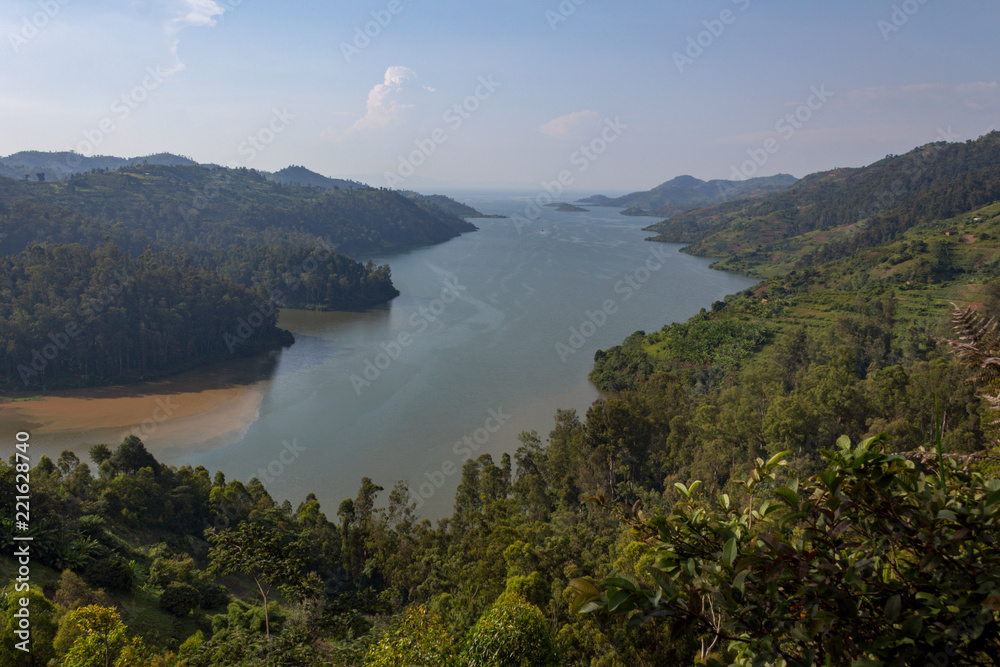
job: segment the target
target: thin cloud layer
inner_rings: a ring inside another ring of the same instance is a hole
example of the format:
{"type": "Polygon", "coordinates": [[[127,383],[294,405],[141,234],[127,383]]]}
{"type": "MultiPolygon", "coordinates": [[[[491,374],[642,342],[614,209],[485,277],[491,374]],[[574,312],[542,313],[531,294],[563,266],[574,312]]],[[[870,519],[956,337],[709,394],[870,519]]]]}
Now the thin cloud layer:
{"type": "Polygon", "coordinates": [[[592,135],[600,128],[602,121],[602,116],[597,112],[590,110],[584,110],[563,115],[553,119],[538,128],[539,132],[560,140],[570,141],[583,139],[592,135]]]}

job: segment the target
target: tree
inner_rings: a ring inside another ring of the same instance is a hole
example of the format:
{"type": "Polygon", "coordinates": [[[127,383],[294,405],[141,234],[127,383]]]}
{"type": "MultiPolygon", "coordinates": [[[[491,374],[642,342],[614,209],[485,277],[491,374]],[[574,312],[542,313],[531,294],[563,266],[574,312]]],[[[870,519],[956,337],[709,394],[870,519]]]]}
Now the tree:
{"type": "Polygon", "coordinates": [[[55,608],[38,589],[30,588],[26,591],[15,591],[11,586],[3,593],[4,604],[0,611],[0,667],[42,666],[55,657],[53,643],[57,629],[55,608]],[[30,630],[30,641],[15,633],[23,629],[26,622],[30,630]],[[20,642],[25,642],[28,653],[23,652],[16,647],[20,642]],[[14,616],[25,608],[30,616],[14,616]],[[27,600],[27,605],[21,606],[22,599],[27,600]]]}
{"type": "Polygon", "coordinates": [[[906,457],[884,453],[884,437],[875,437],[855,446],[841,437],[836,450],[821,452],[828,466],[804,482],[787,472],[782,452],[766,463],[761,459],[745,485],[747,502],[737,505],[724,493],[713,503],[698,499],[695,488],[677,484],[682,498],[668,515],[646,518],[630,510],[622,511],[640,537],[651,545],[650,584],[615,573],[598,587],[581,578],[571,582],[579,593],[575,605],[584,611],[602,610],[629,618],[633,625],[665,618],[675,632],[693,633],[702,639],[701,658],[711,665],[915,664],[948,648],[947,658],[974,665],[983,655],[1000,656],[1000,541],[994,528],[1000,517],[1000,481],[966,470],[949,457],[938,470],[920,471],[906,457]]]}
{"type": "Polygon", "coordinates": [[[448,628],[436,614],[429,613],[425,606],[415,606],[408,609],[397,627],[383,636],[378,642],[370,647],[365,657],[364,664],[374,667],[395,667],[405,665],[409,667],[456,667],[460,664],[458,656],[459,652],[448,628]]]}
{"type": "Polygon", "coordinates": [[[318,577],[313,573],[305,573],[306,561],[304,551],[300,542],[274,524],[263,520],[247,520],[232,528],[218,532],[213,529],[206,531],[212,546],[209,553],[211,564],[209,570],[226,574],[239,573],[251,576],[262,598],[265,618],[265,635],[270,638],[269,594],[275,585],[286,592],[306,597],[314,594],[319,587],[318,577]]]}
{"type": "Polygon", "coordinates": [[[132,667],[141,663],[146,649],[141,639],[129,636],[128,629],[123,623],[117,610],[113,608],[94,605],[80,608],[70,613],[67,622],[76,626],[80,633],[70,648],[60,667],[132,667]]]}
{"type": "Polygon", "coordinates": [[[153,455],[148,452],[140,439],[134,435],[130,435],[123,440],[109,460],[119,474],[134,474],[143,468],[151,468],[154,474],[159,474],[159,464],[153,455]]]}
{"type": "Polygon", "coordinates": [[[492,607],[483,614],[470,631],[466,656],[469,667],[555,667],[559,661],[554,642],[546,620],[538,608],[530,604],[519,593],[503,593],[492,607]]]}
{"type": "Polygon", "coordinates": [[[187,583],[174,581],[167,585],[160,597],[159,602],[160,607],[175,616],[184,617],[199,606],[200,600],[200,594],[194,587],[187,583]]]}

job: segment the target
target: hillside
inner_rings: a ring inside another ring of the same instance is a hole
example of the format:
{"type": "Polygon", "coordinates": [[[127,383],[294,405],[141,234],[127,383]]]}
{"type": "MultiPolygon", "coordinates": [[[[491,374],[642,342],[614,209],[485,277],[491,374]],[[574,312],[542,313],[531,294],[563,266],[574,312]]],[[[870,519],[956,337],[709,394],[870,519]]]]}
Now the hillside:
{"type": "Polygon", "coordinates": [[[482,213],[472,207],[444,195],[426,195],[411,191],[401,191],[399,193],[417,202],[436,207],[460,218],[502,218],[507,216],[502,216],[482,213]]]}
{"type": "Polygon", "coordinates": [[[293,165],[267,175],[268,180],[284,184],[293,184],[319,188],[327,190],[352,189],[367,189],[371,186],[356,181],[326,177],[301,166],[293,165]]]}
{"type": "Polygon", "coordinates": [[[947,218],[1000,199],[1000,132],[993,132],[973,142],[928,144],[901,156],[890,156],[865,168],[831,170],[808,176],[785,191],[753,202],[735,201],[681,214],[647,228],[658,233],[651,240],[692,244],[687,251],[698,255],[719,258],[718,268],[741,271],[760,276],[775,275],[795,266],[802,267],[848,255],[891,240],[922,221],[947,218]]]}
{"type": "MultiPolygon", "coordinates": [[[[491,664],[474,658],[516,643],[538,665],[688,664],[723,623],[741,630],[757,655],[773,656],[776,636],[784,655],[804,656],[819,646],[832,655],[915,662],[946,640],[960,664],[983,664],[1000,649],[1000,623],[993,609],[1000,583],[993,526],[1000,511],[1000,483],[983,475],[997,436],[979,373],[938,342],[955,334],[948,320],[953,304],[1000,315],[1000,200],[945,218],[927,217],[884,239],[857,234],[867,245],[800,268],[781,267],[760,284],[651,334],[636,331],[622,345],[596,353],[593,380],[608,393],[583,414],[558,410],[547,438],[524,432],[513,455],[471,457],[462,464],[453,515],[435,526],[417,516],[409,481],[401,480],[388,492],[362,473],[357,496],[323,509],[311,494],[298,504],[276,502],[256,478],[244,483],[201,468],[161,466],[133,436],[116,447],[92,446],[90,464],[65,451],[56,461],[43,457],[32,466],[33,610],[38,655],[64,656],[83,634],[73,625],[102,609],[116,612],[116,650],[143,652],[166,667],[270,663],[289,665],[491,664]],[[707,597],[720,610],[712,621],[688,611],[707,597]],[[881,560],[888,552],[906,576],[887,578],[881,560]],[[264,604],[257,578],[282,586],[264,604]],[[813,510],[819,497],[834,517],[813,510]]],[[[895,216],[946,191],[950,201],[983,197],[974,180],[924,184],[895,216]]],[[[24,258],[17,274],[49,281],[18,301],[27,310],[41,291],[62,300],[61,277],[39,272],[24,258]]],[[[0,501],[12,507],[15,468],[0,462],[0,501]]],[[[106,264],[78,250],[71,254],[82,276],[106,264]]],[[[984,339],[973,317],[959,315],[966,342],[984,339]]],[[[0,541],[12,545],[16,527],[8,510],[0,521],[0,541]]],[[[854,201],[841,202],[835,188],[822,204],[835,212],[854,201]]],[[[152,257],[142,279],[165,284],[152,257]]],[[[0,598],[0,628],[17,609],[0,598]]],[[[11,578],[17,562],[0,555],[0,572],[11,578]]],[[[50,315],[44,303],[37,313],[4,317],[21,321],[50,315]]],[[[723,647],[719,664],[736,664],[736,650],[723,647]]],[[[151,353],[160,341],[152,330],[144,340],[151,353]]],[[[825,253],[823,242],[811,235],[815,257],[825,253]]],[[[183,288],[196,293],[205,287],[191,278],[183,288]]],[[[162,292],[162,309],[181,296],[162,292]]],[[[162,323],[177,326],[164,310],[162,323]]]]}
{"type": "Polygon", "coordinates": [[[0,175],[20,179],[37,180],[40,173],[48,180],[61,180],[77,173],[84,173],[94,170],[107,170],[140,165],[171,166],[194,166],[196,162],[188,158],[167,153],[163,153],[140,157],[124,158],[109,156],[86,156],[73,152],[56,152],[24,151],[0,158],[0,175]]]}
{"type": "Polygon", "coordinates": [[[616,198],[610,198],[598,195],[579,200],[578,203],[589,205],[622,207],[628,209],[622,213],[630,215],[644,215],[660,217],[669,217],[678,213],[740,198],[758,197],[783,190],[796,182],[795,177],[785,174],[780,174],[769,177],[759,177],[740,181],[718,180],[704,181],[688,175],[679,176],[648,191],[636,192],[616,198]]]}
{"type": "Polygon", "coordinates": [[[279,307],[353,311],[381,304],[397,296],[389,267],[358,262],[345,255],[441,242],[476,227],[428,202],[415,202],[395,192],[365,188],[327,190],[272,182],[258,172],[194,166],[144,165],[74,174],[63,180],[29,181],[0,178],[0,259],[0,291],[5,312],[0,327],[0,386],[5,391],[30,391],[149,379],[212,363],[233,355],[242,356],[291,344],[291,336],[274,325],[279,307]],[[48,344],[45,333],[66,331],[75,329],[70,350],[49,363],[41,354],[48,344]],[[111,275],[131,276],[129,272],[160,277],[136,281],[117,299],[106,290],[111,275]],[[159,284],[186,284],[188,275],[200,276],[204,289],[162,295],[159,284]],[[100,303],[92,313],[86,305],[97,295],[115,305],[100,303]],[[160,275],[170,264],[185,268],[181,275],[160,275]],[[81,312],[88,311],[86,332],[79,334],[81,312]],[[215,302],[219,313],[207,313],[215,302]]]}
{"type": "Polygon", "coordinates": [[[347,254],[374,252],[400,247],[440,242],[477,228],[461,219],[433,207],[422,207],[390,190],[361,189],[324,191],[314,188],[270,182],[265,174],[248,170],[187,166],[175,167],[146,165],[70,176],[66,181],[39,183],[0,179],[0,202],[6,211],[18,213],[7,218],[0,252],[16,252],[28,244],[47,240],[93,244],[108,236],[125,249],[140,251],[150,243],[161,245],[193,243],[203,249],[250,241],[265,244],[314,245],[320,237],[347,254]]]}

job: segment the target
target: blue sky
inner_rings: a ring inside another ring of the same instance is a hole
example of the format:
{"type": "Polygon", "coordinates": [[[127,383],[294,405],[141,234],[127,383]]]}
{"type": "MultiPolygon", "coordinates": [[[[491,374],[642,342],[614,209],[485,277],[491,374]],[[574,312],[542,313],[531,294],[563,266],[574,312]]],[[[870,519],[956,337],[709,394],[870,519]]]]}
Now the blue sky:
{"type": "Polygon", "coordinates": [[[354,2],[247,0],[0,0],[0,156],[31,149],[129,156],[171,151],[201,161],[271,170],[298,163],[326,175],[423,190],[469,187],[537,188],[563,174],[573,191],[608,192],[645,189],[684,173],[707,179],[790,173],[796,176],[840,166],[859,166],[940,138],[971,139],[1000,126],[998,78],[1000,5],[996,0],[816,1],[788,0],[673,0],[666,2],[587,0],[367,0],[354,2]]]}

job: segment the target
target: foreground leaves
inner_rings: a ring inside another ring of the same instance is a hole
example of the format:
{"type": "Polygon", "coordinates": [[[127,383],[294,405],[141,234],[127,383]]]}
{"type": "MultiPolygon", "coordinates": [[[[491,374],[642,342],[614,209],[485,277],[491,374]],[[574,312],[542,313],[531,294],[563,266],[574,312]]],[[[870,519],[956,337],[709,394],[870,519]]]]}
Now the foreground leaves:
{"type": "Polygon", "coordinates": [[[828,466],[812,478],[801,482],[787,471],[781,455],[758,463],[745,486],[748,502],[739,508],[725,495],[713,504],[697,499],[685,487],[671,514],[648,519],[633,511],[626,514],[634,530],[651,545],[655,561],[647,573],[651,581],[641,586],[614,573],[598,587],[584,580],[576,580],[576,609],[626,615],[633,626],[664,617],[677,632],[695,632],[702,638],[702,659],[712,665],[918,664],[939,653],[964,665],[1000,654],[1000,556],[997,527],[1000,516],[1000,483],[946,461],[944,474],[921,472],[906,458],[884,453],[882,436],[854,445],[842,437],[836,450],[822,452],[828,466]]]}

